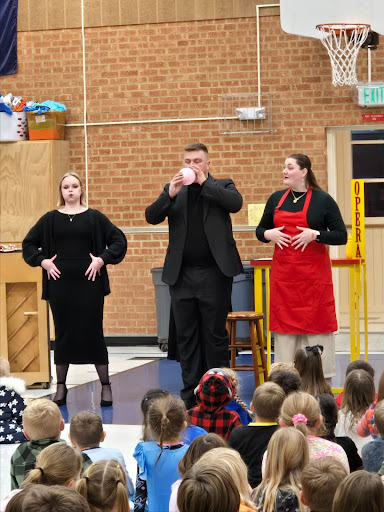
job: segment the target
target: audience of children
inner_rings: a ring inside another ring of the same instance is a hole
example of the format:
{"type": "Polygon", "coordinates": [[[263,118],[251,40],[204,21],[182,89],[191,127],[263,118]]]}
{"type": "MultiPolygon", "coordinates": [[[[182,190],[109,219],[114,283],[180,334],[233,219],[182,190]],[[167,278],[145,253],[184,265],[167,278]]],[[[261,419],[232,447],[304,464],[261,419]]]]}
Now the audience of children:
{"type": "Polygon", "coordinates": [[[25,383],[22,379],[10,376],[10,366],[7,359],[0,357],[0,443],[6,444],[11,443],[18,443],[25,442],[26,438],[23,432],[22,421],[23,412],[26,406],[24,399],[20,395],[25,392],[25,383]]]}
{"type": "Polygon", "coordinates": [[[182,477],[172,484],[172,488],[169,506],[169,512],[178,512],[177,503],[177,492],[183,477],[196,461],[200,459],[202,455],[213,448],[224,447],[229,447],[224,439],[213,433],[209,433],[198,437],[192,442],[188,450],[178,464],[178,473],[182,477]]]}
{"type": "Polygon", "coordinates": [[[70,421],[70,427],[69,436],[72,446],[88,456],[93,463],[102,460],[115,460],[122,466],[125,472],[127,484],[127,491],[130,498],[133,502],[135,490],[131,479],[127,471],[124,457],[121,451],[115,448],[108,448],[100,447],[100,443],[104,441],[106,433],[103,429],[102,420],[98,415],[90,411],[80,411],[73,416],[70,421]]]}
{"type": "Polygon", "coordinates": [[[362,470],[363,471],[357,471],[347,476],[340,484],[335,494],[333,505],[332,512],[383,512],[384,508],[384,486],[379,476],[362,470]]]}
{"type": "Polygon", "coordinates": [[[268,450],[263,478],[260,484],[254,491],[252,497],[256,504],[257,510],[261,512],[292,512],[303,511],[304,507],[300,501],[301,479],[301,473],[309,460],[309,452],[307,440],[303,434],[294,428],[290,427],[277,430],[274,434],[268,444],[268,450]]]}
{"type": "Polygon", "coordinates": [[[335,437],[335,428],[338,421],[338,409],[334,397],[328,394],[322,394],[315,397],[319,403],[323,421],[324,429],[320,428],[319,432],[319,436],[338,444],[343,448],[347,455],[350,469],[351,472],[361,469],[363,469],[362,464],[362,459],[358,453],[357,448],[353,440],[347,436],[335,437]]]}
{"type": "Polygon", "coordinates": [[[338,487],[347,476],[347,473],[343,465],[333,457],[324,457],[310,461],[303,470],[301,476],[301,489],[300,498],[302,503],[307,506],[310,512],[332,512],[332,507],[335,494],[338,487]]]}
{"type": "Polygon", "coordinates": [[[357,435],[357,425],[359,421],[368,409],[375,399],[375,388],[372,376],[364,370],[353,370],[347,376],[345,382],[341,406],[339,413],[339,419],[335,429],[335,434],[337,437],[342,436],[348,436],[355,442],[357,449],[361,452],[362,446],[371,440],[357,435]]]}
{"type": "Polygon", "coordinates": [[[233,429],[242,426],[239,416],[235,411],[227,409],[226,405],[230,403],[233,399],[235,394],[235,388],[232,381],[224,371],[220,369],[211,369],[204,374],[195,390],[197,405],[188,411],[188,413],[191,424],[199,426],[203,428],[208,432],[213,432],[227,440],[233,429]]]}
{"type": "Polygon", "coordinates": [[[377,429],[378,435],[375,439],[366,444],[362,448],[362,457],[364,469],[369,472],[378,473],[381,469],[384,459],[384,400],[381,400],[376,406],[374,410],[374,421],[377,429]]]}
{"type": "Polygon", "coordinates": [[[36,457],[44,448],[52,444],[60,441],[60,436],[61,432],[64,428],[64,423],[58,405],[47,399],[36,399],[29,404],[25,409],[23,413],[23,423],[24,433],[28,441],[21,443],[16,449],[12,456],[10,469],[11,475],[11,489],[19,488],[26,476],[27,472],[35,467],[36,457]]]}
{"type": "Polygon", "coordinates": [[[78,493],[84,497],[87,501],[91,512],[129,512],[129,506],[127,489],[126,473],[121,465],[116,460],[101,460],[91,464],[77,482],[75,487],[78,493]]]}
{"type": "Polygon", "coordinates": [[[234,386],[234,393],[233,400],[225,406],[227,409],[232,410],[237,412],[240,418],[241,422],[243,426],[248,425],[252,420],[252,413],[247,407],[239,395],[240,391],[240,384],[238,379],[237,374],[233,369],[229,368],[221,368],[222,371],[227,374],[230,379],[231,379],[234,386]]]}
{"type": "Polygon", "coordinates": [[[148,512],[155,512],[168,509],[172,485],[179,477],[177,470],[178,463],[189,447],[179,440],[187,424],[186,419],[186,412],[184,402],[177,396],[165,396],[152,401],[147,411],[146,422],[148,435],[151,440],[139,442],[136,447],[133,455],[138,463],[140,480],[136,489],[134,510],[139,511],[144,510],[148,498],[148,512]]]}
{"type": "Polygon", "coordinates": [[[279,423],[281,427],[293,426],[300,431],[306,436],[309,446],[309,456],[311,460],[326,456],[333,456],[341,462],[349,473],[349,465],[347,455],[341,446],[318,436],[318,430],[321,426],[322,420],[319,404],[315,398],[308,393],[300,391],[287,396],[282,406],[280,416],[279,423]]]}
{"type": "MultiPolygon", "coordinates": [[[[367,371],[372,377],[374,379],[375,375],[375,371],[371,364],[367,362],[364,360],[355,360],[350,363],[347,367],[345,376],[347,377],[348,375],[351,371],[359,369],[367,371]]],[[[343,395],[342,391],[336,398],[336,402],[339,410],[341,408],[341,404],[343,395]]]]}
{"type": "Polygon", "coordinates": [[[260,484],[262,478],[261,471],[262,458],[269,441],[274,433],[278,428],[277,422],[282,404],[285,398],[285,394],[282,388],[273,382],[266,382],[256,388],[250,405],[251,411],[255,413],[256,417],[255,422],[251,423],[247,426],[239,427],[233,430],[229,438],[228,445],[238,451],[247,465],[248,469],[248,481],[253,489],[260,484]]]}
{"type": "Polygon", "coordinates": [[[375,400],[368,410],[364,414],[360,420],[357,425],[357,432],[359,436],[364,437],[371,435],[374,440],[378,437],[378,432],[375,423],[374,416],[375,412],[375,408],[378,402],[384,399],[384,372],[382,372],[379,382],[378,387],[377,394],[375,400]]]}
{"type": "Polygon", "coordinates": [[[301,379],[301,390],[306,392],[314,396],[320,394],[328,394],[333,395],[332,392],[331,387],[326,381],[324,377],[322,361],[321,357],[323,350],[323,346],[319,345],[308,346],[303,349],[301,348],[296,351],[294,358],[294,366],[299,372],[301,379]]]}

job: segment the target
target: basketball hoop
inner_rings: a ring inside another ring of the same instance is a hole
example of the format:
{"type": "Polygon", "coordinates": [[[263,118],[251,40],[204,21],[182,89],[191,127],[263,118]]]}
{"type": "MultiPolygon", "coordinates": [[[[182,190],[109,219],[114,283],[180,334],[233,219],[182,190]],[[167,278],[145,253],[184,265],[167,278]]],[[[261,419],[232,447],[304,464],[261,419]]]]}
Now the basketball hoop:
{"type": "Polygon", "coordinates": [[[371,26],[367,24],[320,24],[315,27],[320,35],[322,43],[326,48],[330,57],[331,61],[333,79],[332,80],[334,86],[341,85],[352,85],[358,82],[356,74],[356,62],[358,53],[362,45],[366,39],[371,26]]]}

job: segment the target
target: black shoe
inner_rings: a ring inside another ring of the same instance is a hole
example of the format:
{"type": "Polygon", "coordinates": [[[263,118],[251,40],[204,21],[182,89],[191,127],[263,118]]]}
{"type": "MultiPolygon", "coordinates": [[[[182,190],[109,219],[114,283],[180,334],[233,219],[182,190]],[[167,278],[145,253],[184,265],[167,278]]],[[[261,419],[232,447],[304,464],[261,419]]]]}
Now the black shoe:
{"type": "MultiPolygon", "coordinates": [[[[103,407],[109,407],[113,405],[113,400],[107,400],[101,399],[100,406],[103,407]]],[[[107,383],[101,383],[102,386],[110,386],[111,388],[111,383],[109,382],[107,383]]]]}
{"type": "MultiPolygon", "coordinates": [[[[57,385],[64,385],[65,389],[65,391],[64,396],[60,399],[53,399],[53,402],[60,407],[61,406],[66,405],[67,396],[68,390],[66,386],[65,382],[57,382],[57,385]]],[[[56,394],[55,397],[57,395],[57,391],[56,390],[56,394]]]]}

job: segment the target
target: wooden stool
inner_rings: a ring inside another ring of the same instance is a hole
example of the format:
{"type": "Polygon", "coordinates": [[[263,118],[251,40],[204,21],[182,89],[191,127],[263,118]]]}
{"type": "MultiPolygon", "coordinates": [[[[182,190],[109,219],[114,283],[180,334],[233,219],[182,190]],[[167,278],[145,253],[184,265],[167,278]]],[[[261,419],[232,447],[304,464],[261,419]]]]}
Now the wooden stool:
{"type": "Polygon", "coordinates": [[[264,378],[264,383],[267,379],[267,363],[265,354],[264,339],[259,320],[263,320],[264,315],[249,311],[242,311],[240,312],[230,312],[227,317],[226,326],[229,336],[230,368],[240,371],[254,371],[255,381],[256,387],[260,385],[260,373],[264,378]],[[238,342],[236,338],[236,329],[237,321],[249,321],[250,341],[238,342]],[[252,350],[252,364],[236,364],[236,350],[239,348],[247,348],[252,350]]]}

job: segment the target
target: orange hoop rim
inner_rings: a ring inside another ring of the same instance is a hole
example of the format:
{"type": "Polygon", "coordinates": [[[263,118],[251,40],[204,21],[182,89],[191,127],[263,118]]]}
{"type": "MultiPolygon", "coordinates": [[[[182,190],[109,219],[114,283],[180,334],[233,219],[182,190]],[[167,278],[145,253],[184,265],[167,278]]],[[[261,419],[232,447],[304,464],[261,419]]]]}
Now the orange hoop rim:
{"type": "Polygon", "coordinates": [[[339,35],[342,29],[346,30],[345,31],[349,36],[353,31],[357,30],[359,35],[361,33],[366,29],[371,30],[371,25],[364,23],[323,23],[316,25],[316,30],[323,30],[324,32],[331,33],[331,31],[339,35]]]}

